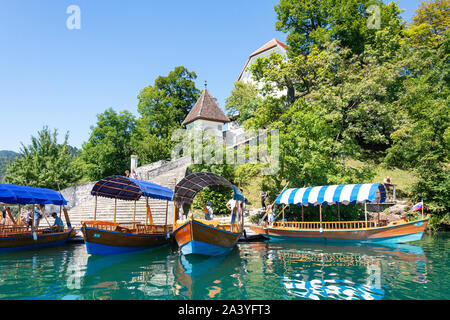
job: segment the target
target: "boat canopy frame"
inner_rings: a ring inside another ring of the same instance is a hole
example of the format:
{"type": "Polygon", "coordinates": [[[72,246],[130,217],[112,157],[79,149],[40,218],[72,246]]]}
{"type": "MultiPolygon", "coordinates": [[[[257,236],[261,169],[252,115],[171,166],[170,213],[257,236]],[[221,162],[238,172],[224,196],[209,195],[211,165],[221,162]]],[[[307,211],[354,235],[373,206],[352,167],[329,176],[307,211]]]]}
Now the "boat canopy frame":
{"type": "Polygon", "coordinates": [[[91,191],[91,195],[122,200],[135,201],[139,200],[142,196],[155,199],[171,201],[173,197],[174,193],[171,189],[151,182],[140,180],[118,175],[117,175],[104,178],[98,181],[93,187],[91,191]]]}
{"type": "Polygon", "coordinates": [[[207,187],[212,186],[217,186],[221,185],[230,187],[233,191],[233,200],[242,201],[246,201],[244,196],[237,187],[232,184],[226,179],[214,173],[208,172],[197,172],[199,173],[194,173],[182,179],[175,187],[174,195],[173,200],[178,207],[180,207],[184,204],[192,204],[195,196],[202,190],[207,187]]]}

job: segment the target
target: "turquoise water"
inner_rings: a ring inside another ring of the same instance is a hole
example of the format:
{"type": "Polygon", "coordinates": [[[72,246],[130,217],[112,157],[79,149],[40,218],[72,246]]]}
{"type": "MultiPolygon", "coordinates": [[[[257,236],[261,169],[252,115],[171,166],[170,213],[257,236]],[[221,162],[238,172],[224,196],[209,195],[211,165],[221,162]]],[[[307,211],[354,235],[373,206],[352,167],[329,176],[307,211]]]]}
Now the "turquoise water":
{"type": "Polygon", "coordinates": [[[88,256],[83,244],[79,244],[33,251],[22,251],[0,255],[0,299],[79,299],[83,300],[100,299],[216,299],[244,300],[255,299],[261,300],[326,299],[382,299],[387,300],[408,299],[450,299],[450,233],[442,233],[434,235],[425,235],[421,241],[391,247],[385,246],[342,246],[280,242],[241,243],[228,255],[216,258],[192,257],[187,258],[180,254],[176,246],[168,246],[150,251],[110,257],[88,256]]]}

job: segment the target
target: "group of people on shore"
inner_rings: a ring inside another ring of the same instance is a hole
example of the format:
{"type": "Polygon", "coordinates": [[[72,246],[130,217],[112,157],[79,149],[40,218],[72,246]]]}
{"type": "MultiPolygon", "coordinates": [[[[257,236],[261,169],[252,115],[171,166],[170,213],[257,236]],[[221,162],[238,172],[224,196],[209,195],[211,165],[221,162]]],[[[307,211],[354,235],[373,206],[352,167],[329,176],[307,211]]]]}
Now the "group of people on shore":
{"type": "Polygon", "coordinates": [[[134,168],[132,169],[131,170],[131,174],[129,170],[125,170],[125,175],[127,178],[138,179],[138,174],[136,173],[134,168]]]}

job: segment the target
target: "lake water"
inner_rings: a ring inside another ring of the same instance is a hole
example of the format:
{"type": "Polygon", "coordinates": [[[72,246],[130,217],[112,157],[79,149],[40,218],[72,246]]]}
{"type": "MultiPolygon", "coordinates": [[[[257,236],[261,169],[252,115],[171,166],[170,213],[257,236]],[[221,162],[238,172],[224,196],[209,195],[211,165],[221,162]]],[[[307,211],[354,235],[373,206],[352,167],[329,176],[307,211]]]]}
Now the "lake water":
{"type": "Polygon", "coordinates": [[[183,257],[175,245],[133,254],[108,257],[88,256],[83,244],[29,251],[20,251],[0,255],[0,299],[53,299],[57,300],[126,299],[219,299],[242,300],[347,299],[382,300],[413,299],[450,299],[450,233],[441,233],[433,235],[425,235],[421,241],[394,246],[354,246],[307,244],[288,242],[273,242],[241,243],[228,255],[214,258],[194,257],[183,257]]]}

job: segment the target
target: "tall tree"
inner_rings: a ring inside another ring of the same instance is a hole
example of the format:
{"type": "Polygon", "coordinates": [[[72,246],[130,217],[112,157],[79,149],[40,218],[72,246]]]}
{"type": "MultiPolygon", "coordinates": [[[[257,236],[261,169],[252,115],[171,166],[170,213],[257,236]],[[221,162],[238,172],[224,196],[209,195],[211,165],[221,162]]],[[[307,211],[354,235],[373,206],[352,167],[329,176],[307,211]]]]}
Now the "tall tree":
{"type": "Polygon", "coordinates": [[[82,148],[81,159],[84,164],[86,173],[90,180],[97,180],[110,175],[123,175],[124,171],[130,167],[130,157],[133,152],[131,144],[131,136],[134,130],[136,121],[134,116],[128,111],[123,111],[119,113],[110,108],[97,116],[97,122],[96,126],[92,126],[90,136],[88,141],[84,143],[82,148]]]}
{"type": "Polygon", "coordinates": [[[21,145],[20,156],[8,165],[5,180],[8,183],[30,186],[54,189],[58,189],[58,183],[62,189],[77,182],[82,176],[82,170],[75,160],[75,156],[72,151],[72,149],[67,143],[69,135],[67,132],[61,145],[57,140],[58,134],[56,128],[52,133],[48,127],[44,127],[41,131],[39,131],[37,137],[32,136],[30,146],[21,145]]]}
{"type": "Polygon", "coordinates": [[[402,117],[401,123],[396,131],[392,133],[393,144],[388,152],[385,160],[387,164],[405,169],[413,170],[418,179],[412,188],[411,198],[417,201],[424,200],[429,208],[444,215],[450,211],[450,145],[449,141],[450,133],[450,78],[449,74],[450,52],[450,34],[448,18],[440,18],[448,16],[450,5],[449,1],[437,0],[423,3],[416,12],[411,27],[407,32],[408,38],[404,43],[402,53],[403,59],[399,62],[402,72],[402,89],[399,95],[398,103],[402,117]]]}
{"type": "Polygon", "coordinates": [[[380,28],[385,28],[388,24],[391,28],[395,25],[398,31],[402,28],[402,24],[396,22],[400,21],[400,12],[395,4],[385,4],[380,0],[281,0],[275,8],[277,15],[276,29],[288,33],[287,39],[289,47],[290,56],[305,55],[309,54],[312,48],[322,45],[328,41],[338,40],[343,47],[350,48],[353,54],[362,54],[367,43],[373,43],[377,28],[373,28],[368,21],[374,14],[370,6],[376,6],[380,13],[380,28]]]}
{"type": "Polygon", "coordinates": [[[195,72],[191,72],[182,66],[178,66],[166,76],[161,76],[156,79],[153,86],[148,86],[141,90],[138,96],[138,111],[141,116],[137,121],[136,125],[136,129],[133,135],[132,144],[135,151],[139,156],[141,163],[148,163],[159,160],[166,160],[170,159],[170,152],[174,143],[171,140],[172,131],[181,127],[183,121],[199,97],[200,92],[195,86],[194,80],[197,78],[195,72]]]}

